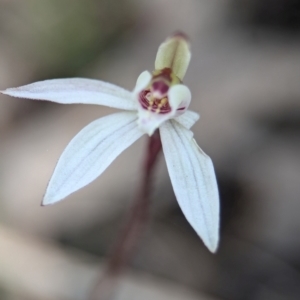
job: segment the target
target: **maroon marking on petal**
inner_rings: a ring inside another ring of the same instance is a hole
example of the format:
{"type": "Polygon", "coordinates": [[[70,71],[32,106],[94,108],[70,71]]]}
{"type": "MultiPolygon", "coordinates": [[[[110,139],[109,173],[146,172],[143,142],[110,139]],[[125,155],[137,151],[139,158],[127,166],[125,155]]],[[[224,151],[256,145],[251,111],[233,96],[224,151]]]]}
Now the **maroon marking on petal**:
{"type": "Polygon", "coordinates": [[[142,90],[144,91],[140,92],[139,97],[139,101],[141,105],[144,109],[148,109],[149,105],[149,102],[146,97],[150,92],[149,90],[142,90]]]}

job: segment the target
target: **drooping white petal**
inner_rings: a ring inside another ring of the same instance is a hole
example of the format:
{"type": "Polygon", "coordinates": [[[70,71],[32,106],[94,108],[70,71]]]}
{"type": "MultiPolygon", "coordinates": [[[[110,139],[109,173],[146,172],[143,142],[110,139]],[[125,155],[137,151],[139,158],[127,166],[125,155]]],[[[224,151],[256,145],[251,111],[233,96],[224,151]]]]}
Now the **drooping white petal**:
{"type": "Polygon", "coordinates": [[[138,129],[136,121],[137,118],[136,113],[128,112],[121,112],[98,119],[88,125],[75,136],[66,148],[60,158],[50,181],[43,201],[43,205],[52,204],[63,199],[72,193],[85,186],[98,177],[112,162],[119,154],[144,134],[138,129]]]}
{"type": "Polygon", "coordinates": [[[219,200],[218,189],[213,165],[211,160],[199,147],[193,138],[193,133],[189,130],[172,120],[165,123],[160,127],[160,131],[163,149],[170,177],[177,200],[185,216],[191,225],[201,238],[210,251],[215,252],[218,246],[219,232],[219,200]]]}
{"type": "Polygon", "coordinates": [[[193,111],[187,110],[185,113],[179,116],[174,118],[175,122],[176,121],[188,129],[189,129],[198,121],[200,117],[199,114],[193,111]]]}
{"type": "Polygon", "coordinates": [[[188,87],[182,84],[172,86],[169,90],[168,95],[170,105],[172,109],[172,110],[176,110],[176,116],[178,116],[184,113],[188,107],[191,101],[191,93],[188,87]]]}
{"type": "Polygon", "coordinates": [[[46,100],[64,104],[80,103],[85,104],[91,104],[102,105],[120,109],[131,110],[135,110],[137,106],[132,93],[122,88],[112,84],[97,80],[80,78],[70,78],[66,79],[54,79],[41,81],[15,88],[9,88],[1,93],[16,97],[40,100],[46,100]]]}

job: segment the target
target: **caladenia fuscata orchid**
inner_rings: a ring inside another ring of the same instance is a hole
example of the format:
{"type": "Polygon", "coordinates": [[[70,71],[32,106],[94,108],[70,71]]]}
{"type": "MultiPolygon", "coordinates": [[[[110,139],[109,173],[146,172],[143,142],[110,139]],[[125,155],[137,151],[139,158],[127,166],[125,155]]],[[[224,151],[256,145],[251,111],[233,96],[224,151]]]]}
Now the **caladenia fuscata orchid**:
{"type": "Polygon", "coordinates": [[[99,176],[112,162],[119,154],[143,135],[154,136],[159,131],[162,147],[172,185],[178,202],[186,218],[211,252],[215,252],[218,246],[219,232],[219,200],[218,189],[213,165],[211,160],[200,148],[197,144],[190,129],[199,118],[198,114],[188,110],[191,99],[191,93],[188,87],[182,83],[191,58],[189,42],[184,34],[176,33],[161,44],[158,50],[155,62],[155,69],[152,73],[145,71],[141,73],[132,92],[106,82],[96,80],[79,78],[46,80],[15,88],[7,89],[1,93],[11,96],[39,100],[46,100],[64,104],[78,103],[103,105],[125,110],[96,120],[89,124],[74,137],[64,151],[59,160],[47,188],[42,205],[54,204],[87,185],[99,176]]]}

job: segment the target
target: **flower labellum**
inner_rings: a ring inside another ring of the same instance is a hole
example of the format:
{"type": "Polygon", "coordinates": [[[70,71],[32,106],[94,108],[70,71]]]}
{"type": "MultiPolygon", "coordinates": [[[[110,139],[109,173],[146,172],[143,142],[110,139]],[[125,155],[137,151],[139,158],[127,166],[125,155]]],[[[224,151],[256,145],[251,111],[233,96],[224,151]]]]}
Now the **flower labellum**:
{"type": "Polygon", "coordinates": [[[11,88],[1,92],[11,96],[39,100],[46,100],[64,104],[78,103],[103,105],[125,110],[96,120],[86,126],[74,137],[61,155],[47,188],[43,201],[43,205],[54,204],[87,185],[101,175],[116,157],[144,134],[152,135],[159,128],[163,150],[169,174],[176,198],[186,218],[211,252],[215,252],[218,246],[219,234],[219,199],[217,183],[213,165],[211,160],[200,148],[197,144],[190,129],[199,118],[198,114],[188,110],[191,99],[190,89],[182,83],[191,58],[190,47],[187,37],[182,33],[176,33],[170,37],[159,47],[155,62],[155,70],[151,73],[147,71],[142,72],[138,78],[133,93],[112,84],[97,80],[78,78],[45,80],[16,88],[11,88]]]}

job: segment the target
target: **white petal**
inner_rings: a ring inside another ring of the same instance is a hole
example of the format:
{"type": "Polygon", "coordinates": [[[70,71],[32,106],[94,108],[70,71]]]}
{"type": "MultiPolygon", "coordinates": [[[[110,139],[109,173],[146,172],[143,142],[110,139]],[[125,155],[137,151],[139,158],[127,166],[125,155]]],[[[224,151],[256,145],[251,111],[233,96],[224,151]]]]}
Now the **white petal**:
{"type": "Polygon", "coordinates": [[[191,225],[201,238],[210,251],[215,252],[218,246],[219,232],[219,200],[218,189],[213,165],[211,160],[198,146],[193,138],[193,133],[174,121],[172,120],[165,123],[160,127],[160,131],[163,149],[170,177],[177,200],[185,216],[191,225]]]}
{"type": "Polygon", "coordinates": [[[98,119],[88,125],[77,134],[65,149],[58,162],[53,175],[50,181],[43,201],[43,205],[52,204],[63,199],[72,193],[85,186],[98,177],[112,162],[120,153],[141,137],[143,133],[138,128],[136,122],[137,117],[136,113],[128,112],[121,112],[98,119]]]}
{"type": "Polygon", "coordinates": [[[80,103],[85,104],[92,104],[103,105],[115,108],[129,110],[135,110],[137,105],[131,92],[112,84],[97,80],[78,78],[72,78],[68,79],[55,79],[42,81],[23,86],[16,88],[9,88],[1,93],[16,97],[40,100],[46,100],[64,104],[80,103]]]}
{"type": "Polygon", "coordinates": [[[148,71],[143,71],[139,76],[137,80],[136,85],[133,91],[134,96],[136,96],[143,90],[147,87],[150,82],[152,78],[152,76],[150,72],[148,71]]]}
{"type": "Polygon", "coordinates": [[[146,110],[142,108],[138,108],[138,125],[140,129],[141,130],[145,133],[151,136],[158,127],[163,123],[173,117],[175,113],[173,112],[168,113],[164,114],[160,114],[146,110]]]}
{"type": "Polygon", "coordinates": [[[168,95],[170,105],[172,109],[172,110],[176,110],[176,116],[178,116],[184,113],[188,107],[190,103],[191,99],[191,93],[188,87],[182,84],[172,86],[169,90],[168,95]]]}
{"type": "Polygon", "coordinates": [[[176,121],[188,129],[189,129],[198,121],[200,117],[198,113],[188,110],[184,112],[186,113],[174,118],[175,122],[176,121]]]}

